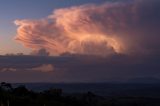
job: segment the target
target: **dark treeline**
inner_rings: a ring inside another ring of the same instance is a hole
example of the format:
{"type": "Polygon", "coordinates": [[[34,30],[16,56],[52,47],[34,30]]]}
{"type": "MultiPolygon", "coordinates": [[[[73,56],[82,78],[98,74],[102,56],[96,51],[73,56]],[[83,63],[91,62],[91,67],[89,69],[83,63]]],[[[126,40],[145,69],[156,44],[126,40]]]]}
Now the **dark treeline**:
{"type": "Polygon", "coordinates": [[[160,106],[160,99],[159,97],[153,98],[155,97],[126,97],[118,96],[108,97],[104,97],[96,95],[93,93],[92,92],[80,93],[69,94],[63,93],[62,89],[58,89],[52,88],[51,89],[40,92],[35,92],[31,90],[29,90],[24,86],[22,85],[15,88],[13,88],[11,84],[3,82],[0,85],[0,106],[160,106]]]}

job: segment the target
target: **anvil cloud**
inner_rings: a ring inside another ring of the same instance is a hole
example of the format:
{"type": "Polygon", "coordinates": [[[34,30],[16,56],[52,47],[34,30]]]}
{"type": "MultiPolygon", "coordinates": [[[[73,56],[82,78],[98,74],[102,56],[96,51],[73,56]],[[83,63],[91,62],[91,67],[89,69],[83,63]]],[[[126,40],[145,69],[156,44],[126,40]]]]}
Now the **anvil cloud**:
{"type": "Polygon", "coordinates": [[[129,0],[127,1],[111,2],[107,2],[103,4],[95,5],[97,4],[88,4],[79,6],[75,6],[54,10],[53,13],[45,18],[38,20],[30,20],[26,19],[22,20],[16,20],[14,24],[18,25],[16,40],[22,43],[26,47],[30,48],[34,51],[42,50],[43,49],[50,53],[50,55],[60,55],[65,53],[76,54],[94,55],[105,56],[116,54],[127,54],[131,55],[140,54],[144,55],[145,54],[152,54],[159,53],[160,49],[156,46],[160,44],[159,42],[160,36],[159,38],[160,30],[158,29],[160,26],[160,21],[159,23],[160,15],[159,11],[160,7],[160,1],[156,0],[129,0]]]}

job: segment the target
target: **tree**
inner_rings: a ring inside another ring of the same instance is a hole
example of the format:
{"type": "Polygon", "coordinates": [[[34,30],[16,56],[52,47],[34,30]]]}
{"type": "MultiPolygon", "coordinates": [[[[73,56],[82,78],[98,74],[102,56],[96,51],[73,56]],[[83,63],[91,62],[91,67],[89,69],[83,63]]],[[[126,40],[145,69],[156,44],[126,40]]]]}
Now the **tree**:
{"type": "Polygon", "coordinates": [[[12,91],[13,89],[11,84],[10,83],[2,82],[1,84],[1,88],[4,90],[12,91]]]}
{"type": "Polygon", "coordinates": [[[13,90],[13,93],[19,96],[24,96],[29,94],[30,93],[29,90],[24,86],[22,85],[18,87],[13,90]]]}

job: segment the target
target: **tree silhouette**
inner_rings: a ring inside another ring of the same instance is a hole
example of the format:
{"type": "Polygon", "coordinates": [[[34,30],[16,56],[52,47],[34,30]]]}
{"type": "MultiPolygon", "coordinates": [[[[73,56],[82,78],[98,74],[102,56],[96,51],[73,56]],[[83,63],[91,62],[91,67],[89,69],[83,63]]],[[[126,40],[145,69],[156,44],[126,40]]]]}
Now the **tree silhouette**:
{"type": "Polygon", "coordinates": [[[106,97],[98,96],[91,92],[83,93],[77,93],[69,94],[63,93],[62,89],[58,89],[52,88],[51,89],[40,92],[36,92],[29,90],[24,86],[22,85],[15,88],[12,87],[11,84],[3,82],[0,85],[0,106],[160,106],[160,96],[158,97],[150,97],[152,98],[144,97],[118,97],[120,96],[106,97]]]}

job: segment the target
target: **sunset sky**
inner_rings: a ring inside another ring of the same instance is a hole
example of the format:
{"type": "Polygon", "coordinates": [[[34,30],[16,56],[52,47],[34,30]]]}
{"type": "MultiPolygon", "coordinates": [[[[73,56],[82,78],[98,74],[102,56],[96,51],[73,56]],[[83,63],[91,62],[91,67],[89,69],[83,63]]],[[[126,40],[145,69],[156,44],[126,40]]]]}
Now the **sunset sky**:
{"type": "Polygon", "coordinates": [[[118,81],[127,81],[139,79],[156,80],[160,81],[159,76],[160,78],[160,41],[160,11],[160,0],[0,0],[0,55],[22,53],[30,56],[0,56],[0,80],[15,82],[95,82],[118,81]]]}

